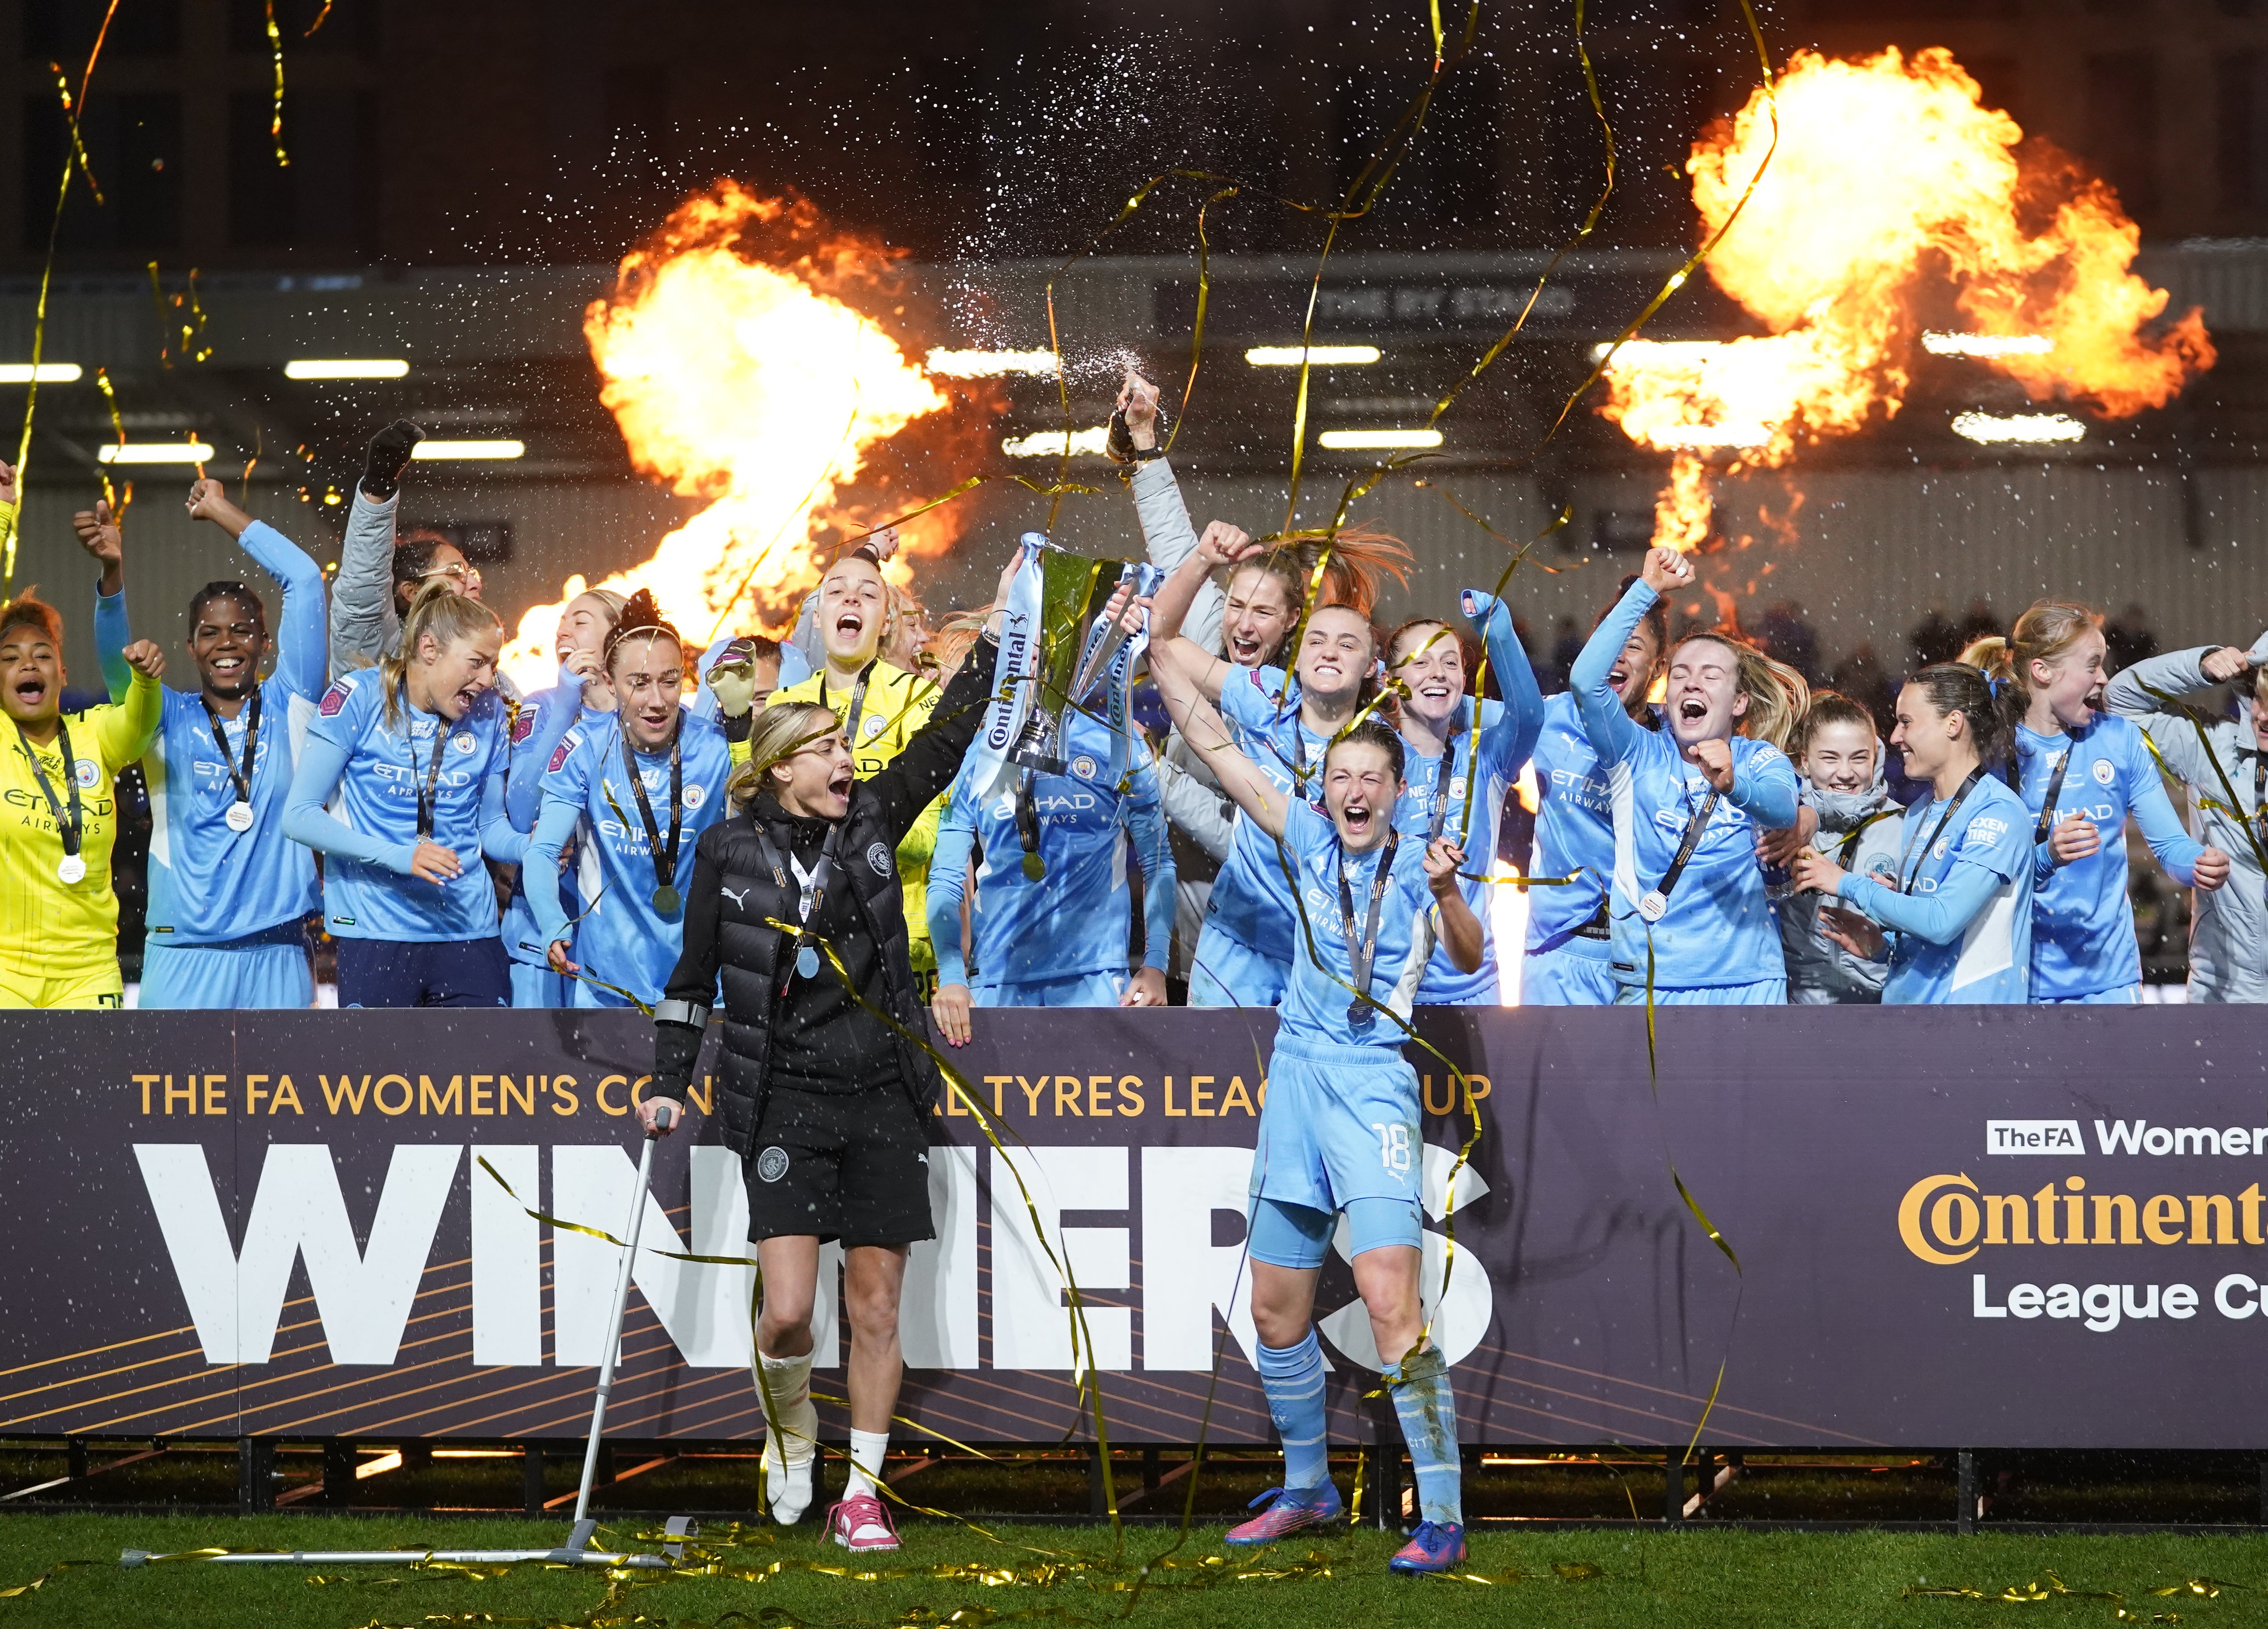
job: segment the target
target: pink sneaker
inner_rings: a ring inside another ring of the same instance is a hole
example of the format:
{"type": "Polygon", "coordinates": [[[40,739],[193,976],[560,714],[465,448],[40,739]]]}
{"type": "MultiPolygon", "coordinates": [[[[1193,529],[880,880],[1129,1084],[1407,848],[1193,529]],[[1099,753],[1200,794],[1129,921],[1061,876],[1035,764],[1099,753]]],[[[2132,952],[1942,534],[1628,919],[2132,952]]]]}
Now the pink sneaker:
{"type": "Polygon", "coordinates": [[[890,1515],[881,1501],[873,1493],[863,1493],[843,1500],[831,1507],[828,1519],[830,1535],[834,1542],[855,1552],[896,1551],[901,1543],[890,1515]]]}
{"type": "Polygon", "coordinates": [[[1251,1507],[1265,1507],[1260,1515],[1228,1530],[1223,1542],[1234,1547],[1270,1544],[1294,1532],[1332,1523],[1343,1516],[1343,1506],[1333,1484],[1327,1480],[1314,1488],[1295,1490],[1273,1487],[1251,1502],[1251,1507]]]}

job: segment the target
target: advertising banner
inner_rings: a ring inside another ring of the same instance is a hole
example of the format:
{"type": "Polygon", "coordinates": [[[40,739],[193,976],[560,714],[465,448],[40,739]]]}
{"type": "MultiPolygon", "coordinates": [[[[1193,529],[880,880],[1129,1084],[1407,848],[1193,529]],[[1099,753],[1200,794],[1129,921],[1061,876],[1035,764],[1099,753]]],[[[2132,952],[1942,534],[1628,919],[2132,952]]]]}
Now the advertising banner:
{"type": "MultiPolygon", "coordinates": [[[[1381,1146],[1425,1175],[1425,1282],[1468,1442],[1550,1446],[1684,1442],[1723,1373],[1704,1437],[1724,1447],[2268,1447],[2268,1402],[2230,1382],[2268,1345],[2268,1061],[2258,1021],[2242,1008],[1677,1009],[1659,1014],[1659,1080],[1649,1076],[1643,1016],[1627,1010],[1442,1010],[1422,1017],[1423,1147],[1381,1146]],[[1473,1123],[1445,1057],[1469,1076],[1480,1130],[1469,1169],[1447,1180],[1473,1123]]],[[[618,1234],[630,1203],[652,1028],[633,1014],[512,1012],[0,1014],[0,1047],[18,1082],[0,1205],[0,1427],[15,1434],[546,1440],[579,1436],[608,1330],[615,1248],[534,1220],[529,1210],[618,1234]]],[[[1081,1287],[1114,1444],[1193,1442],[1273,1440],[1252,1370],[1244,1210],[1274,1022],[1268,1011],[983,1011],[955,1063],[1002,1132],[939,1105],[928,1179],[938,1238],[914,1248],[902,1322],[908,1418],[968,1443],[1039,1443],[1086,1436],[1063,1289],[1011,1171],[1081,1287]]],[[[673,1261],[659,1252],[750,1256],[744,1162],[716,1141],[706,1082],[656,1158],[609,1432],[624,1438],[720,1441],[762,1433],[749,1378],[751,1270],[673,1261]]],[[[1332,1259],[1318,1290],[1335,1435],[1364,1438],[1378,1358],[1344,1259],[1332,1259]]],[[[838,1396],[847,1331],[821,1294],[817,1390],[838,1396]]]]}

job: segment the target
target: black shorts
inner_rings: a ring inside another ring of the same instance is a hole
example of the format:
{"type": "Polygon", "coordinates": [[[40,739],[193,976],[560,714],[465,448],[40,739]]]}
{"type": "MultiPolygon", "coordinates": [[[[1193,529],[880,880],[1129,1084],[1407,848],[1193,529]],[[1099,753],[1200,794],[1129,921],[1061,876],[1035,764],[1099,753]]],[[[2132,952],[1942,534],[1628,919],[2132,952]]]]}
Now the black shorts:
{"type": "Polygon", "coordinates": [[[775,1087],[770,1092],[743,1167],[750,1208],[750,1237],[814,1236],[850,1245],[904,1245],[935,1238],[930,1200],[926,1129],[902,1087],[894,1082],[845,1094],[815,1094],[775,1087]]]}

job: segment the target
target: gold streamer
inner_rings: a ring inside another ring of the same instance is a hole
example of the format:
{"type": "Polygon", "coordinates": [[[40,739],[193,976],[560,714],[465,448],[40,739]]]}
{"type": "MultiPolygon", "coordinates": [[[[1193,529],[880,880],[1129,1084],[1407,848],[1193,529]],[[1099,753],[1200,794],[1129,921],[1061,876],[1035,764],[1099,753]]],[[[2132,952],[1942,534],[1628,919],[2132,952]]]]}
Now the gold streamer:
{"type": "Polygon", "coordinates": [[[270,47],[273,66],[273,94],[270,132],[274,155],[278,167],[288,167],[290,163],[283,138],[283,121],[285,83],[282,35],[276,17],[275,0],[264,0],[265,32],[270,47]]]}
{"type": "MultiPolygon", "coordinates": [[[[70,119],[68,142],[51,219],[35,307],[29,381],[14,473],[18,505],[26,495],[26,478],[52,279],[61,225],[73,173],[85,158],[78,132],[87,92],[120,0],[109,0],[83,73],[76,101],[58,68],[58,83],[70,119]]],[[[8,505],[0,512],[0,602],[12,599],[18,541],[17,505],[8,505]]],[[[94,185],[91,168],[85,173],[91,188],[94,185]]]]}

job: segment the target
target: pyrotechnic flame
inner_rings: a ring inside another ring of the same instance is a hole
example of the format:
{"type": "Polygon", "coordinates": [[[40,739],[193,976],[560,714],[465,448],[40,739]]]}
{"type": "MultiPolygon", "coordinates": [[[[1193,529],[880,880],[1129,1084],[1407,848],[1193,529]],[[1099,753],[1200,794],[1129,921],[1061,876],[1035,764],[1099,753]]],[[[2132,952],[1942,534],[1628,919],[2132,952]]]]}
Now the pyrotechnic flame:
{"type": "MultiPolygon", "coordinates": [[[[627,593],[646,586],[690,642],[706,639],[721,620],[727,630],[784,629],[816,574],[816,525],[877,446],[948,402],[887,332],[831,291],[887,271],[890,251],[846,236],[814,241],[819,222],[806,203],[755,195],[729,181],[680,206],[652,240],[623,258],[615,291],[587,308],[584,330],[601,379],[601,399],[616,417],[635,466],[679,494],[711,498],[710,506],[664,537],[651,558],[595,586],[627,593]],[[750,243],[761,233],[797,251],[784,266],[755,257],[750,243]]],[[[504,667],[526,688],[546,688],[557,672],[553,644],[563,599],[526,612],[504,654],[504,667]]],[[[909,580],[906,555],[951,541],[936,534],[913,538],[889,567],[894,581],[909,580]]]]}
{"type": "MultiPolygon", "coordinates": [[[[1928,301],[1949,297],[1977,341],[1964,351],[2020,383],[2033,399],[2082,402],[2112,418],[2163,405],[2216,357],[2198,310],[2157,329],[2169,296],[2131,273],[2139,235],[2110,188],[2036,142],[2018,151],[2024,133],[2008,114],[1983,107],[1978,85],[1942,48],[1920,51],[1909,62],[1895,48],[1852,63],[1798,51],[1778,85],[1778,147],[1754,195],[1706,263],[1714,282],[1771,331],[1717,345],[1628,343],[1609,363],[1604,414],[1639,445],[1674,452],[1672,478],[1657,507],[1657,542],[1690,549],[1709,534],[1710,448],[1729,451],[1727,469],[1783,467],[1804,444],[1852,433],[1903,406],[1928,301]]],[[[1703,136],[1686,164],[1705,236],[1730,217],[1771,144],[1771,114],[1760,91],[1737,115],[1703,136]]]]}

